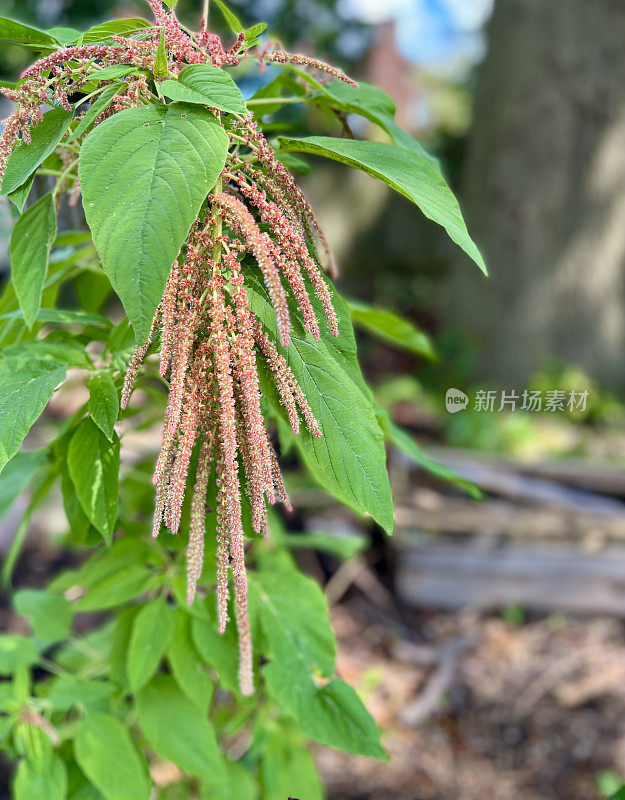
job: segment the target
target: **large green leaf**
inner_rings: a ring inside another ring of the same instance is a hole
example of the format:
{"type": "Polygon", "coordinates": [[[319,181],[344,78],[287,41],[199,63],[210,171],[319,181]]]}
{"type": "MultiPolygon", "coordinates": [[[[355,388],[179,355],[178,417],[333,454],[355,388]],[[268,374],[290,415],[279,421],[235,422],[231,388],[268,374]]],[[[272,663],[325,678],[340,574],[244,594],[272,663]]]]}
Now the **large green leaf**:
{"type": "Polygon", "coordinates": [[[360,81],[356,87],[337,79],[324,86],[316,93],[312,95],[312,99],[321,104],[337,108],[345,112],[358,114],[377,124],[391,136],[395,143],[409,149],[414,149],[426,158],[436,164],[436,159],[425,150],[420,143],[403,130],[395,121],[395,105],[391,97],[376,86],[360,81]]]}
{"type": "Polygon", "coordinates": [[[96,529],[100,532],[107,543],[111,542],[117,514],[119,458],[120,446],[119,440],[115,434],[111,443],[91,419],[87,418],[81,422],[71,439],[68,451],[68,469],[79,500],[85,513],[96,529]]]}
{"type": "Polygon", "coordinates": [[[119,413],[119,399],[117,389],[113,380],[109,373],[102,373],[89,380],[88,387],[90,394],[88,408],[91,418],[105,435],[109,441],[113,441],[115,424],[119,413]]]}
{"type": "Polygon", "coordinates": [[[7,41],[21,44],[35,50],[49,50],[56,49],[59,42],[55,37],[41,30],[23,24],[17,21],[4,17],[0,17],[0,41],[7,41]]]}
{"type": "Polygon", "coordinates": [[[68,365],[59,359],[55,360],[38,354],[36,348],[21,352],[17,351],[0,358],[0,384],[3,388],[0,394],[0,471],[17,452],[24,438],[47,404],[54,390],[64,379],[68,365]]]}
{"type": "Polygon", "coordinates": [[[207,64],[188,66],[182,69],[178,76],[178,80],[166,80],[160,86],[160,90],[163,95],[175,101],[206,105],[228,113],[233,113],[245,115],[247,111],[245,101],[237,85],[228,73],[223,70],[207,64]]]}
{"type": "Polygon", "coordinates": [[[397,347],[431,359],[436,359],[436,353],[428,336],[417,329],[411,321],[398,315],[391,311],[366,304],[359,301],[349,300],[348,306],[352,319],[355,323],[375,336],[397,347]]]}
{"type": "Polygon", "coordinates": [[[16,207],[21,214],[31,191],[36,174],[34,171],[19,187],[9,194],[7,196],[16,207]]]}
{"type": "Polygon", "coordinates": [[[152,105],[123,111],[106,120],[88,135],[82,146],[79,170],[84,209],[103,267],[121,300],[134,327],[137,343],[146,340],[157,305],[160,301],[169,271],[207,194],[213,186],[225,163],[228,144],[228,136],[208,112],[198,107],[174,104],[169,106],[152,105]]]}
{"type": "Polygon", "coordinates": [[[168,62],[165,44],[165,30],[164,26],[161,30],[159,44],[155,54],[153,73],[156,78],[164,79],[168,73],[168,62]]]}
{"type": "Polygon", "coordinates": [[[40,308],[42,292],[46,274],[51,245],[56,236],[56,215],[52,195],[48,192],[23,213],[16,223],[12,231],[10,243],[10,255],[13,283],[28,329],[32,328],[40,308]]]}
{"type": "Polygon", "coordinates": [[[72,119],[72,113],[60,108],[55,108],[45,113],[42,120],[31,130],[31,142],[27,144],[23,141],[17,144],[9,157],[1,188],[1,194],[9,194],[17,189],[29,178],[32,173],[56,148],[62,137],[67,130],[72,119]]]}
{"type": "Polygon", "coordinates": [[[43,762],[37,759],[26,758],[20,762],[15,773],[13,785],[13,794],[14,800],[51,800],[51,798],[65,798],[67,794],[68,783],[67,768],[59,756],[49,753],[43,762]]]}
{"type": "Polygon", "coordinates": [[[67,46],[78,39],[82,33],[79,30],[72,28],[60,26],[55,26],[47,30],[47,33],[56,38],[62,46],[67,46]]]}
{"type": "Polygon", "coordinates": [[[0,520],[7,512],[15,500],[28,485],[37,472],[48,460],[46,453],[42,451],[32,451],[34,452],[17,453],[6,465],[0,476],[0,520]]]}
{"type": "Polygon", "coordinates": [[[219,676],[219,684],[233,693],[239,692],[237,672],[238,655],[236,637],[233,626],[229,626],[224,634],[219,634],[214,613],[212,618],[204,619],[194,616],[191,623],[191,630],[193,642],[204,661],[215,669],[219,676]]]}
{"type": "Polygon", "coordinates": [[[85,715],[74,741],[74,753],[80,768],[107,800],[145,800],[150,796],[151,784],[145,760],[138,751],[126,727],[116,718],[104,713],[93,713],[85,715]]]}
{"type": "Polygon", "coordinates": [[[374,721],[353,688],[340,679],[336,678],[321,688],[317,687],[308,697],[300,695],[297,718],[299,725],[305,733],[321,743],[336,747],[351,753],[366,755],[388,761],[388,756],[379,741],[380,733],[374,721]]]}
{"type": "Polygon", "coordinates": [[[124,567],[100,580],[82,597],[75,604],[77,611],[88,611],[103,610],[116,607],[136,598],[145,592],[159,585],[162,581],[147,568],[139,564],[135,564],[130,566],[124,567]]]}
{"type": "Polygon", "coordinates": [[[7,675],[24,666],[29,666],[36,663],[39,659],[39,654],[32,639],[22,636],[14,634],[0,635],[0,675],[7,675]]]}
{"type": "Polygon", "coordinates": [[[320,800],[325,794],[312,756],[308,749],[300,743],[293,741],[282,731],[276,731],[263,738],[260,748],[261,756],[260,771],[263,788],[263,797],[267,800],[280,800],[287,797],[296,797],[300,800],[320,800]]]}
{"type": "Polygon", "coordinates": [[[265,647],[262,652],[278,661],[284,658],[296,660],[300,666],[299,671],[305,675],[314,670],[327,677],[333,674],[335,654],[333,634],[329,624],[327,603],[319,586],[314,580],[295,570],[283,572],[263,571],[250,572],[248,576],[250,607],[260,620],[265,647]]]}
{"type": "Polygon", "coordinates": [[[248,575],[250,611],[254,619],[259,621],[262,636],[261,651],[272,660],[263,669],[267,690],[287,713],[292,715],[303,732],[320,742],[355,753],[381,758],[387,757],[379,742],[379,731],[356,694],[348,685],[335,678],[321,688],[312,678],[315,673],[327,678],[334,673],[334,641],[328,618],[327,606],[320,588],[309,578],[294,570],[256,571],[248,575]]]}
{"type": "Polygon", "coordinates": [[[223,0],[214,0],[215,4],[219,9],[224,19],[232,31],[232,32],[236,34],[243,30],[242,23],[236,15],[223,0]]]}
{"type": "Polygon", "coordinates": [[[70,636],[73,616],[71,604],[62,596],[49,591],[30,589],[21,589],[14,595],[13,602],[16,611],[29,619],[35,636],[46,644],[54,643],[70,636]]]}
{"type": "Polygon", "coordinates": [[[116,685],[107,681],[92,679],[82,679],[72,675],[64,674],[56,677],[46,683],[46,701],[51,704],[54,711],[68,711],[75,706],[81,706],[85,708],[90,708],[99,705],[117,691],[116,685]]]}
{"type": "Polygon", "coordinates": [[[139,724],[148,743],[160,756],[175,763],[184,771],[196,777],[217,780],[223,775],[223,765],[213,728],[205,714],[180,691],[171,677],[164,675],[157,675],[136,697],[136,707],[139,724]]]}
{"type": "Polygon", "coordinates": [[[140,30],[145,30],[149,28],[150,24],[147,20],[140,18],[125,18],[105,22],[91,28],[81,36],[83,44],[91,44],[108,40],[113,36],[126,36],[140,30]]]}
{"type": "MultiPolygon", "coordinates": [[[[298,307],[291,302],[292,332],[290,346],[281,350],[303,390],[323,433],[323,437],[313,437],[303,426],[295,441],[306,465],[317,481],[343,502],[362,513],[369,513],[388,533],[393,531],[393,511],[391,490],[386,469],[386,457],[383,438],[357,362],[355,341],[348,311],[338,295],[334,293],[333,301],[339,322],[339,338],[324,335],[317,341],[303,331],[298,307]]],[[[273,338],[277,338],[275,315],[262,284],[249,275],[248,282],[252,307],[273,338]]],[[[319,314],[323,314],[315,297],[313,303],[319,314]]]]}
{"type": "Polygon", "coordinates": [[[208,707],[213,694],[214,684],[206,672],[204,664],[191,638],[191,620],[188,614],[178,608],[174,613],[174,631],[167,654],[172,673],[179,687],[187,696],[205,715],[208,711],[208,707]]]}
{"type": "Polygon", "coordinates": [[[480,252],[468,233],[458,202],[449,188],[435,162],[414,149],[376,142],[318,136],[299,138],[279,137],[281,148],[289,152],[309,153],[329,158],[359,169],[383,181],[417,205],[426,216],[444,227],[449,235],[472,259],[486,274],[486,267],[480,252]]]}
{"type": "Polygon", "coordinates": [[[131,689],[136,692],[144,686],[154,675],[169,643],[172,631],[172,622],[171,611],[162,597],[158,598],[141,608],[134,621],[128,649],[126,669],[131,689]]]}
{"type": "Polygon", "coordinates": [[[222,800],[226,798],[232,798],[238,800],[257,800],[259,796],[254,774],[244,761],[231,761],[227,758],[223,759],[224,772],[214,776],[210,779],[204,778],[200,787],[199,797],[203,800],[222,800]]]}

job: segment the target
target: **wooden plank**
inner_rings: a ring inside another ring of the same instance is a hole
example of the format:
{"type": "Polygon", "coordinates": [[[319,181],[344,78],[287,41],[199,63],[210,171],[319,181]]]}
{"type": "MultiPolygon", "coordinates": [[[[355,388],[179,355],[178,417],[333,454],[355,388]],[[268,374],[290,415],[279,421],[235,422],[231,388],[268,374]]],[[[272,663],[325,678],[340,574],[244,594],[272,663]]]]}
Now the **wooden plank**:
{"type": "Polygon", "coordinates": [[[468,607],[484,610],[498,609],[513,604],[532,609],[578,613],[605,613],[625,615],[625,546],[615,545],[597,554],[583,553],[571,546],[555,546],[515,543],[499,548],[468,547],[449,542],[443,543],[415,544],[409,549],[404,541],[397,563],[396,590],[403,601],[414,606],[453,609],[468,607]]]}
{"type": "Polygon", "coordinates": [[[524,463],[487,452],[456,448],[429,446],[424,449],[428,456],[451,469],[466,469],[470,471],[477,466],[488,466],[500,472],[511,472],[535,477],[591,492],[625,498],[625,466],[594,459],[557,459],[532,463],[524,463]]]}
{"type": "Polygon", "coordinates": [[[499,537],[518,539],[546,539],[580,541],[595,548],[610,540],[625,541],[625,514],[612,515],[596,514],[554,507],[519,505],[504,500],[490,499],[478,502],[463,498],[444,496],[424,489],[413,492],[408,498],[400,498],[395,508],[395,521],[399,531],[413,531],[418,530],[437,533],[499,537]]]}

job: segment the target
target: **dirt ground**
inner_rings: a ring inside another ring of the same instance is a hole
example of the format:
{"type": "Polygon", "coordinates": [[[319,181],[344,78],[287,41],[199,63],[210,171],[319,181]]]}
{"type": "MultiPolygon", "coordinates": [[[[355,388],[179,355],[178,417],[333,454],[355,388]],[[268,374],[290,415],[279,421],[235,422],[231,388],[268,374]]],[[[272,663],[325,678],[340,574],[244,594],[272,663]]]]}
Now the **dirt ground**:
{"type": "Polygon", "coordinates": [[[494,616],[481,617],[471,613],[419,613],[410,622],[409,630],[370,623],[371,609],[364,599],[356,597],[333,608],[333,624],[338,636],[338,668],[340,675],[358,687],[370,711],[384,730],[383,742],[391,758],[386,764],[320,747],[315,752],[331,800],[544,800],[590,800],[601,796],[596,782],[605,769],[625,776],[625,625],[612,618],[574,619],[553,615],[516,624],[494,616]]]}

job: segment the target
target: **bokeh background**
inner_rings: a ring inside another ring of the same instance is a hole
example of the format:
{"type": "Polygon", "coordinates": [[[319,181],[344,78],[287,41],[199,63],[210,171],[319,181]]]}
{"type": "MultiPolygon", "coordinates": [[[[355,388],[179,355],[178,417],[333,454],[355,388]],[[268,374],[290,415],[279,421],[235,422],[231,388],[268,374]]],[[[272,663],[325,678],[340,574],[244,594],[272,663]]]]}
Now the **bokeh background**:
{"type": "MultiPolygon", "coordinates": [[[[488,280],[412,206],[366,175],[310,159],[311,172],[301,178],[342,267],[341,288],[348,297],[400,312],[430,338],[435,359],[391,347],[362,330],[358,333],[362,365],[380,403],[413,435],[424,453],[481,488],[481,500],[430,474],[399,451],[389,453],[398,528],[393,540],[334,503],[293,466],[288,481],[299,518],[286,521],[289,528],[342,534],[342,557],[301,552],[302,566],[325,584],[339,647],[338,672],[356,687],[383,730],[391,760],[384,765],[319,747],[315,752],[330,798],[397,800],[538,800],[606,798],[625,780],[625,411],[625,5],[605,0],[231,0],[244,22],[268,21],[271,34],[289,48],[337,62],[357,78],[380,86],[396,101],[398,122],[440,159],[491,272],[488,280]],[[523,391],[587,393],[584,408],[529,412],[520,409],[523,391]],[[468,407],[451,415],[445,408],[446,391],[453,387],[468,394],[468,407]],[[496,393],[492,411],[474,408],[479,391],[496,393]],[[517,409],[499,409],[502,391],[518,395],[517,409]]],[[[149,12],[142,3],[83,0],[0,0],[0,13],[35,25],[84,28],[112,15],[135,16],[149,12]]],[[[36,516],[16,583],[42,584],[61,558],[52,536],[63,526],[61,507],[51,505],[36,516]]],[[[287,113],[296,134],[304,122],[331,136],[342,133],[337,118],[291,106],[287,113]]],[[[14,77],[27,64],[27,52],[5,44],[0,52],[0,77],[14,77]]],[[[0,207],[0,267],[6,274],[10,212],[0,207]]],[[[383,137],[364,119],[350,116],[347,123],[359,137],[383,137]]],[[[178,15],[195,26],[199,13],[196,0],[179,0],[178,15]]],[[[18,509],[0,523],[0,547],[8,548],[18,509]]],[[[246,76],[244,88],[252,94],[271,74],[246,76]]],[[[60,401],[47,413],[66,414],[60,401]]]]}

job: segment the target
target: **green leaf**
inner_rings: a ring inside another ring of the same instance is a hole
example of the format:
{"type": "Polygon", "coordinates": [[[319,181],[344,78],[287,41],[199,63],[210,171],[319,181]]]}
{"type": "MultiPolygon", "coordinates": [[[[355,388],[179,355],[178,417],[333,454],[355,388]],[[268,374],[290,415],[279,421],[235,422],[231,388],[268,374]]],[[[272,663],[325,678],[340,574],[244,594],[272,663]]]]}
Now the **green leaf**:
{"type": "Polygon", "coordinates": [[[71,604],[62,596],[49,591],[29,589],[23,589],[16,592],[13,599],[13,604],[16,611],[29,619],[34,635],[44,643],[49,644],[68,638],[71,633],[73,617],[71,604]]]}
{"type": "Polygon", "coordinates": [[[41,30],[23,24],[14,20],[3,17],[0,17],[0,41],[7,41],[22,44],[32,49],[53,50],[58,46],[58,40],[53,36],[41,30]]]}
{"type": "Polygon", "coordinates": [[[6,675],[11,674],[20,667],[26,666],[30,666],[38,662],[39,656],[37,649],[31,639],[26,637],[12,634],[0,635],[0,675],[6,675]]]}
{"type": "Polygon", "coordinates": [[[15,500],[28,486],[33,477],[42,466],[48,462],[47,454],[43,451],[32,451],[34,452],[19,453],[12,458],[6,465],[0,476],[0,520],[7,512],[15,500]]]}
{"type": "Polygon", "coordinates": [[[190,775],[211,780],[223,780],[223,766],[213,727],[203,712],[180,691],[171,677],[164,675],[158,675],[136,697],[136,708],[138,721],[147,742],[162,757],[173,762],[190,775]]]}
{"type": "Polygon", "coordinates": [[[17,221],[12,231],[10,243],[10,255],[13,283],[27,325],[30,330],[36,320],[40,305],[42,292],[47,270],[51,245],[56,236],[56,214],[51,193],[47,193],[26,211],[17,221]]]}
{"type": "MultiPolygon", "coordinates": [[[[101,315],[78,310],[47,308],[41,308],[37,315],[37,321],[65,326],[65,325],[76,324],[112,327],[109,319],[101,315]]],[[[0,315],[0,319],[22,318],[23,314],[19,311],[15,311],[6,314],[0,315]]]]}
{"type": "Polygon", "coordinates": [[[21,214],[24,208],[26,202],[30,194],[36,173],[34,171],[19,187],[9,194],[7,195],[9,199],[16,207],[21,214]]]}
{"type": "Polygon", "coordinates": [[[324,790],[313,757],[307,748],[292,740],[282,731],[274,731],[262,740],[260,771],[264,797],[268,800],[277,800],[288,797],[298,798],[298,800],[318,800],[324,796],[324,790]]]}
{"type": "Polygon", "coordinates": [[[88,418],[81,422],[71,439],[68,451],[68,469],[78,497],[85,513],[96,529],[100,532],[107,543],[111,542],[117,515],[118,493],[118,482],[120,443],[115,433],[112,444],[92,420],[88,418]]]}
{"type": "Polygon", "coordinates": [[[179,687],[190,700],[206,715],[214,690],[213,682],[207,674],[203,663],[191,637],[191,621],[188,615],[178,608],[174,613],[174,630],[167,655],[172,673],[179,687]]]}
{"type": "Polygon", "coordinates": [[[126,669],[127,653],[134,620],[139,609],[139,605],[130,605],[122,610],[118,616],[114,631],[110,659],[109,677],[114,683],[123,688],[127,688],[129,683],[126,669]]]}
{"type": "Polygon", "coordinates": [[[206,105],[228,113],[234,113],[244,115],[248,113],[244,99],[237,85],[228,73],[223,70],[207,64],[188,66],[182,69],[178,76],[178,80],[166,80],[160,86],[160,90],[163,95],[175,101],[206,105]]]}
{"type": "Polygon", "coordinates": [[[102,373],[89,380],[88,387],[90,394],[88,405],[88,410],[91,417],[110,442],[114,440],[114,426],[117,420],[119,412],[119,399],[117,389],[113,380],[109,373],[102,373]]]}
{"type": "Polygon", "coordinates": [[[82,679],[72,675],[61,675],[52,679],[47,685],[48,690],[45,696],[46,701],[51,704],[54,711],[67,712],[75,706],[81,706],[85,708],[90,708],[103,702],[117,691],[117,687],[111,682],[92,679],[82,679]]]}
{"type": "Polygon", "coordinates": [[[72,113],[60,108],[55,108],[45,113],[42,120],[31,130],[31,142],[27,144],[22,141],[16,146],[9,157],[1,187],[1,194],[10,194],[20,187],[49,155],[54,151],[68,128],[72,119],[72,113]]]}
{"type": "Polygon", "coordinates": [[[67,769],[63,761],[57,755],[49,755],[44,764],[27,758],[20,761],[15,774],[13,786],[13,795],[16,800],[62,800],[67,797],[68,785],[67,769]]]}
{"type": "Polygon", "coordinates": [[[0,358],[0,386],[4,387],[0,395],[0,471],[17,452],[24,438],[47,404],[54,390],[64,379],[68,364],[38,354],[36,349],[32,348],[29,352],[15,352],[11,355],[0,358]]]}
{"type": "Polygon", "coordinates": [[[126,36],[141,30],[145,30],[151,27],[150,22],[141,18],[124,18],[106,22],[93,27],[83,34],[82,39],[82,44],[90,44],[105,41],[113,36],[126,36]]]}
{"type": "Polygon", "coordinates": [[[458,487],[476,500],[482,499],[484,495],[481,489],[471,482],[459,476],[451,470],[435,461],[422,451],[414,439],[407,431],[395,424],[386,410],[377,405],[376,410],[378,419],[388,441],[401,449],[428,473],[458,487]]]}
{"type": "Polygon", "coordinates": [[[135,693],[143,687],[154,675],[166,650],[170,640],[172,631],[172,624],[171,611],[162,597],[157,599],[143,606],[134,620],[128,651],[127,662],[127,672],[131,689],[135,693]]]}
{"type": "Polygon", "coordinates": [[[259,618],[264,639],[269,649],[262,651],[279,662],[283,657],[298,662],[298,671],[306,676],[314,670],[327,677],[333,674],[335,654],[334,637],[329,624],[327,604],[322,591],[315,581],[295,570],[286,570],[279,572],[260,571],[249,573],[248,578],[250,607],[259,618]]]}
{"type": "Polygon", "coordinates": [[[289,533],[283,540],[285,546],[291,549],[301,547],[329,553],[343,560],[349,560],[367,548],[369,541],[366,536],[349,534],[345,535],[327,533],[319,531],[308,534],[295,534],[289,533]]]}
{"type": "Polygon", "coordinates": [[[116,607],[132,600],[158,585],[163,580],[156,576],[146,567],[140,564],[132,564],[104,577],[93,585],[75,604],[76,611],[87,611],[104,610],[116,607]]]}
{"type": "Polygon", "coordinates": [[[391,136],[395,143],[406,148],[415,150],[434,164],[438,164],[437,160],[422,147],[420,143],[400,128],[397,124],[394,117],[396,109],[393,100],[384,91],[373,85],[360,81],[356,87],[337,79],[320,88],[320,91],[312,95],[313,100],[339,109],[347,113],[354,113],[362,116],[377,124],[391,136]]]}
{"type": "MultiPolygon", "coordinates": [[[[298,307],[290,300],[292,327],[291,344],[282,352],[300,385],[323,432],[323,437],[313,437],[303,425],[295,441],[305,464],[318,482],[340,500],[361,513],[368,513],[389,533],[393,528],[393,511],[391,490],[386,469],[386,456],[382,434],[357,362],[355,341],[348,310],[337,294],[333,292],[333,303],[339,322],[339,337],[323,336],[317,341],[303,331],[298,307]]],[[[275,315],[263,286],[250,275],[246,278],[252,308],[275,340],[277,334],[275,315]]],[[[315,297],[313,304],[321,320],[323,314],[315,297]]]]}
{"type": "Polygon", "coordinates": [[[353,322],[380,339],[400,348],[432,360],[436,359],[436,353],[428,336],[417,329],[412,322],[391,311],[371,306],[359,301],[349,300],[347,303],[353,322]]]}
{"type": "Polygon", "coordinates": [[[225,163],[229,137],[206,110],[190,106],[150,106],[123,111],[106,120],[89,134],[82,145],[79,173],[85,211],[103,267],[119,296],[134,327],[137,343],[146,341],[154,313],[161,298],[168,274],[205,197],[213,186],[225,163]]]}
{"type": "Polygon", "coordinates": [[[245,30],[244,49],[248,49],[256,45],[259,38],[266,29],[266,23],[258,23],[245,30]]]}
{"type": "Polygon", "coordinates": [[[90,631],[76,640],[71,640],[53,652],[53,660],[64,671],[75,673],[82,673],[97,677],[107,672],[111,650],[113,623],[109,622],[101,627],[90,631]]]}
{"type": "Polygon", "coordinates": [[[107,86],[93,101],[90,105],[84,116],[69,137],[67,141],[73,141],[82,135],[87,129],[96,119],[110,104],[114,97],[125,84],[120,81],[107,86]]]}
{"type": "Polygon", "coordinates": [[[469,235],[457,201],[444,179],[437,165],[414,149],[376,142],[313,136],[299,139],[279,137],[280,146],[288,152],[304,152],[332,159],[359,169],[381,180],[420,207],[425,216],[443,226],[449,235],[475,262],[486,275],[486,268],[482,256],[469,235]]]}
{"type": "Polygon", "coordinates": [[[204,800],[222,800],[227,797],[239,800],[257,800],[259,795],[257,786],[248,766],[243,763],[230,760],[226,757],[223,761],[225,773],[225,778],[220,774],[210,780],[205,778],[202,782],[199,796],[204,800]]]}
{"type": "Polygon", "coordinates": [[[214,0],[215,5],[218,7],[224,19],[232,31],[237,34],[244,29],[239,19],[222,0],[214,0]]]}
{"type": "Polygon", "coordinates": [[[354,691],[340,680],[334,679],[321,688],[311,679],[314,672],[328,678],[334,671],[334,638],[329,625],[327,606],[323,593],[314,581],[294,570],[252,572],[248,577],[250,612],[259,620],[262,633],[262,653],[272,659],[263,669],[268,691],[288,713],[292,714],[303,732],[320,742],[343,749],[348,752],[385,758],[376,726],[354,691]]]}
{"type": "Polygon", "coordinates": [[[165,29],[162,27],[160,35],[159,44],[156,51],[154,64],[153,73],[156,78],[163,78],[167,76],[168,72],[168,66],[167,55],[165,45],[165,29]]]}
{"type": "Polygon", "coordinates": [[[48,588],[54,591],[63,593],[74,587],[95,588],[103,579],[114,576],[124,569],[130,566],[144,566],[156,563],[161,566],[163,562],[158,557],[158,552],[153,547],[151,542],[134,538],[116,539],[110,547],[101,547],[77,569],[67,570],[59,574],[49,583],[48,588]]]}
{"type": "Polygon", "coordinates": [[[310,737],[324,744],[339,748],[349,753],[365,755],[383,760],[388,760],[388,756],[379,741],[379,730],[354,689],[340,679],[333,679],[322,688],[317,688],[301,704],[296,718],[302,730],[310,737]]]}
{"type": "Polygon", "coordinates": [[[120,65],[112,64],[97,70],[89,75],[89,81],[92,82],[100,83],[105,81],[121,79],[131,74],[140,72],[136,66],[120,65]]]}
{"type": "Polygon", "coordinates": [[[61,45],[66,46],[77,40],[81,33],[79,30],[67,27],[53,27],[48,29],[47,33],[51,35],[61,43],[61,45]]]}
{"type": "Polygon", "coordinates": [[[65,331],[57,331],[50,334],[43,340],[24,341],[18,344],[6,346],[0,350],[0,362],[18,360],[25,363],[39,362],[70,367],[90,368],[92,363],[80,339],[65,331]]]}
{"type": "Polygon", "coordinates": [[[233,630],[233,626],[229,626],[224,634],[219,634],[214,613],[211,619],[202,619],[194,616],[191,623],[192,639],[203,660],[217,671],[220,685],[236,694],[239,690],[237,672],[238,654],[236,636],[233,630]]]}
{"type": "Polygon", "coordinates": [[[177,4],[178,0],[164,0],[165,3],[168,7],[169,8],[173,10],[177,4]]]}
{"type": "Polygon", "coordinates": [[[107,800],[145,800],[150,796],[151,784],[145,760],[138,752],[125,726],[116,718],[104,713],[92,713],[86,715],[79,728],[74,743],[74,752],[77,763],[85,774],[107,800]]]}
{"type": "Polygon", "coordinates": [[[84,542],[92,526],[82,507],[78,498],[72,481],[66,468],[65,468],[62,475],[61,482],[61,490],[65,512],[71,532],[79,541],[84,542]]]}

